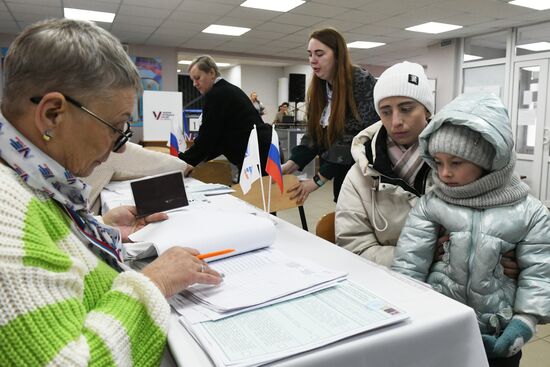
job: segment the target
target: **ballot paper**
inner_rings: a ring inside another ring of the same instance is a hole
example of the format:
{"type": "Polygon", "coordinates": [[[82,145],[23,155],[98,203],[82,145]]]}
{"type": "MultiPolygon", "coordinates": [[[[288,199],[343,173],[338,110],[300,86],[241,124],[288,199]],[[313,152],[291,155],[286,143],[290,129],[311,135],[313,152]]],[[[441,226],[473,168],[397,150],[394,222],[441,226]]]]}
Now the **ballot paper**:
{"type": "Polygon", "coordinates": [[[313,287],[322,286],[331,286],[346,278],[346,272],[336,271],[319,265],[304,258],[295,258],[275,249],[268,248],[247,253],[211,263],[210,267],[225,275],[222,284],[214,286],[198,284],[188,288],[182,294],[196,303],[200,304],[219,314],[238,310],[255,306],[295,294],[299,295],[314,291],[313,287]]]}
{"type": "Polygon", "coordinates": [[[224,194],[228,194],[236,191],[226,185],[214,183],[203,183],[199,181],[193,181],[185,185],[186,191],[189,193],[201,193],[207,196],[219,195],[224,194]]]}
{"type": "Polygon", "coordinates": [[[346,280],[336,286],[298,298],[257,309],[219,320],[196,323],[189,322],[184,315],[179,320],[208,354],[216,366],[229,366],[236,367],[257,366],[327,345],[348,337],[402,321],[409,317],[405,312],[374,294],[364,287],[346,280]]]}

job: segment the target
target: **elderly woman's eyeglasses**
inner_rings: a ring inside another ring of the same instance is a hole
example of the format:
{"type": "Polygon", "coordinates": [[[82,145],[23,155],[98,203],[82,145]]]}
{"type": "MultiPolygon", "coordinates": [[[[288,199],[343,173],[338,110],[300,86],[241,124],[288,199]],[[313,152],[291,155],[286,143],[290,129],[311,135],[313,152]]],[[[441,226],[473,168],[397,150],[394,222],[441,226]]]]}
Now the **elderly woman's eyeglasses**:
{"type": "MultiPolygon", "coordinates": [[[[126,122],[123,130],[116,128],[93,112],[88,109],[81,104],[79,102],[68,96],[64,95],[65,99],[70,103],[92,116],[116,132],[120,135],[114,144],[112,151],[116,152],[133,136],[133,132],[131,130],[129,122],[126,122]]],[[[38,104],[42,98],[41,96],[30,97],[30,101],[35,104],[38,104]]]]}

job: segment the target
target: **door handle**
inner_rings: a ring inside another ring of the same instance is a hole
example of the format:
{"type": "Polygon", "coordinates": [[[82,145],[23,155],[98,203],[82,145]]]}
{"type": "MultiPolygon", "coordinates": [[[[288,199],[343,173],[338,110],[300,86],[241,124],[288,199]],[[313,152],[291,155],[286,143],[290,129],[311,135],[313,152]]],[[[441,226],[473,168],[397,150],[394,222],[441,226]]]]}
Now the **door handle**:
{"type": "Polygon", "coordinates": [[[543,143],[543,145],[547,145],[550,141],[550,136],[549,138],[548,133],[550,133],[550,129],[548,128],[544,128],[543,143]]]}

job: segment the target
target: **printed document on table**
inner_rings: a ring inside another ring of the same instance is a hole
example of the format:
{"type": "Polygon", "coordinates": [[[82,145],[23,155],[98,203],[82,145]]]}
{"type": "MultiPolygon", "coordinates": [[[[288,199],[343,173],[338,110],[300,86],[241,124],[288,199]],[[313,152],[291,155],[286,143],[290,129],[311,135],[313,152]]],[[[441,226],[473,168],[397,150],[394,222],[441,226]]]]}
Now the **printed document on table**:
{"type": "Polygon", "coordinates": [[[306,259],[296,259],[274,249],[264,249],[211,263],[211,267],[225,275],[223,283],[218,286],[197,285],[189,288],[184,294],[199,301],[204,305],[217,312],[227,312],[264,303],[273,300],[323,284],[344,279],[346,277],[346,273],[329,269],[318,265],[306,259]]]}
{"type": "Polygon", "coordinates": [[[219,313],[232,311],[242,308],[254,306],[270,301],[326,283],[344,279],[348,274],[330,269],[316,264],[304,258],[294,258],[274,249],[268,248],[213,262],[209,265],[215,270],[224,274],[224,280],[219,286],[197,285],[191,287],[184,291],[184,295],[199,300],[202,304],[219,313]]]}
{"type": "Polygon", "coordinates": [[[328,282],[300,291],[290,294],[286,296],[253,306],[239,309],[227,312],[217,312],[207,307],[197,299],[184,296],[183,293],[178,294],[169,299],[170,304],[178,314],[185,316],[185,319],[190,323],[198,323],[206,321],[214,321],[233,316],[241,313],[297,298],[325,289],[332,287],[336,285],[343,280],[338,279],[333,281],[328,282]]]}
{"type": "Polygon", "coordinates": [[[408,318],[406,313],[363,287],[349,281],[345,281],[336,286],[299,298],[254,310],[216,321],[211,321],[194,324],[189,323],[184,316],[180,317],[180,321],[203,347],[217,366],[257,366],[320,347],[357,334],[399,322],[408,318]]]}

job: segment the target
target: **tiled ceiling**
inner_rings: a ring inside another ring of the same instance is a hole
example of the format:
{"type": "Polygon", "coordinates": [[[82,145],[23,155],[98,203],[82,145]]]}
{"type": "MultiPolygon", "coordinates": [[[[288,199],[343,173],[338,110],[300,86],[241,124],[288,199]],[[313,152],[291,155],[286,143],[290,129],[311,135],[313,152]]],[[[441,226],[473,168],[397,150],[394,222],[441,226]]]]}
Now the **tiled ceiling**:
{"type": "Polygon", "coordinates": [[[224,57],[229,60],[246,59],[284,64],[306,61],[306,40],[312,30],[332,25],[342,32],[348,42],[361,40],[365,41],[386,42],[386,46],[365,50],[351,49],[353,61],[360,64],[390,65],[397,61],[424,54],[427,46],[445,39],[480,34],[512,27],[550,20],[550,10],[538,11],[508,4],[508,0],[310,0],[287,13],[239,7],[244,0],[6,0],[0,0],[0,33],[16,34],[32,22],[49,17],[62,17],[64,6],[99,11],[116,12],[113,24],[98,23],[113,33],[125,43],[176,47],[180,49],[180,58],[187,58],[206,52],[224,57]],[[436,35],[405,31],[404,28],[431,21],[435,21],[463,25],[461,29],[436,35]],[[239,37],[224,36],[201,33],[209,24],[217,24],[248,27],[252,30],[239,37]]]}

